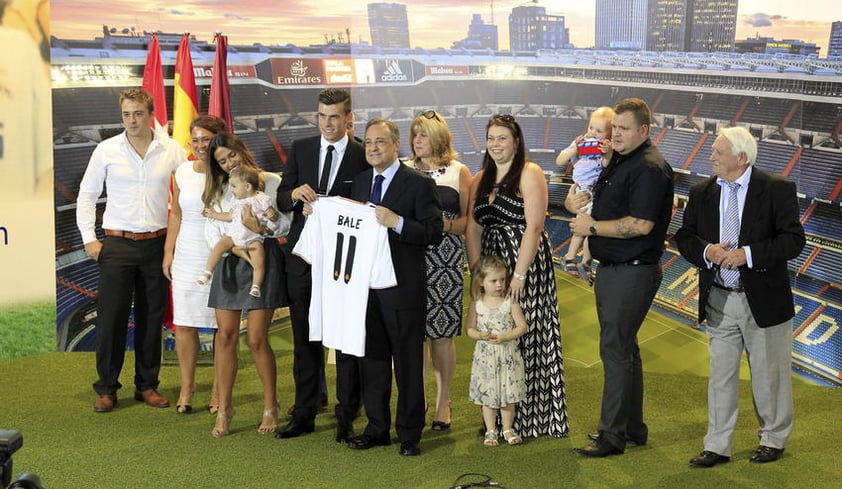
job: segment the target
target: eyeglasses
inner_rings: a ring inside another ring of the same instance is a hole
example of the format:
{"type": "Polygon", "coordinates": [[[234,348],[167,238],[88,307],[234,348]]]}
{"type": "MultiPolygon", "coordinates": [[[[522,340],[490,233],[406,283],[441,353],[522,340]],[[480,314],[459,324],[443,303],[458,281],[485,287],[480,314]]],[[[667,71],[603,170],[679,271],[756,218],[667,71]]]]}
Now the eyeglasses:
{"type": "Polygon", "coordinates": [[[439,121],[443,121],[442,120],[436,111],[430,110],[418,114],[418,116],[422,116],[426,118],[427,119],[434,119],[439,121]]]}

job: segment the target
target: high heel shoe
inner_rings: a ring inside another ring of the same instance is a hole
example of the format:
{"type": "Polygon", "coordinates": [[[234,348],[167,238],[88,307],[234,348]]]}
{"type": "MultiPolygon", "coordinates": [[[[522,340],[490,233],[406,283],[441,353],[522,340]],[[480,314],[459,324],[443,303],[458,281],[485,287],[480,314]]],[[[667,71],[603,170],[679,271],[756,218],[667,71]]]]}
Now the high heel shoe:
{"type": "Polygon", "coordinates": [[[450,413],[449,417],[451,418],[451,422],[446,422],[438,420],[434,420],[431,425],[431,430],[436,431],[446,431],[451,428],[452,416],[451,401],[448,401],[448,409],[450,413]]]}
{"type": "Polygon", "coordinates": [[[187,414],[192,412],[191,398],[186,399],[179,397],[176,407],[177,414],[187,414]]]}
{"type": "Polygon", "coordinates": [[[230,430],[230,422],[234,414],[233,408],[231,408],[226,412],[220,409],[217,414],[216,421],[211,433],[213,437],[220,438],[229,434],[230,430]]]}
{"type": "Polygon", "coordinates": [[[219,411],[219,403],[217,397],[214,392],[211,398],[208,405],[208,411],[212,414],[217,414],[219,411]]]}
{"type": "Polygon", "coordinates": [[[278,416],[280,406],[276,403],[273,407],[264,409],[261,422],[257,430],[258,434],[271,434],[275,432],[277,428],[278,416]],[[266,423],[267,417],[271,421],[266,423]]]}

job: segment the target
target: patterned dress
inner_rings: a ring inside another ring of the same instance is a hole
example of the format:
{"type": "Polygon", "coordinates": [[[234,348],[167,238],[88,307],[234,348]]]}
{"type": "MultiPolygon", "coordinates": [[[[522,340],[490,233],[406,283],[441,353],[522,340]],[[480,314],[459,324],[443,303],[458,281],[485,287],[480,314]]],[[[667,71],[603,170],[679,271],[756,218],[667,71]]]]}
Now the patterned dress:
{"type": "MultiPolygon", "coordinates": [[[[443,239],[439,244],[426,246],[427,302],[426,336],[434,339],[461,335],[461,324],[463,308],[464,245],[461,237],[452,233],[443,232],[443,239]]],[[[464,165],[457,161],[453,161],[447,166],[433,170],[418,170],[436,180],[437,191],[442,205],[442,218],[448,220],[459,218],[461,214],[459,190],[459,180],[461,169],[464,165]]],[[[406,163],[415,168],[414,163],[406,163]]]]}
{"type": "MultiPolygon", "coordinates": [[[[556,437],[566,436],[569,432],[563,370],[557,292],[548,234],[543,232],[536,255],[528,270],[523,294],[519,300],[527,322],[528,332],[520,338],[520,348],[524,361],[527,392],[526,400],[518,405],[515,428],[523,436],[535,437],[545,434],[556,437]]],[[[486,255],[498,255],[507,262],[511,271],[515,265],[521,240],[526,227],[524,204],[522,198],[498,194],[491,204],[486,197],[480,196],[475,202],[474,217],[483,228],[481,240],[481,254],[486,255]]]]}
{"type": "MultiPolygon", "coordinates": [[[[475,345],[469,390],[469,399],[477,404],[494,408],[499,408],[522,401],[526,396],[526,387],[524,379],[524,363],[516,341],[508,341],[497,345],[480,339],[475,345]]],[[[511,312],[511,301],[507,299],[496,308],[491,308],[482,301],[477,301],[474,305],[477,316],[476,329],[480,332],[488,332],[492,334],[498,334],[513,330],[515,325],[511,312]]]]}

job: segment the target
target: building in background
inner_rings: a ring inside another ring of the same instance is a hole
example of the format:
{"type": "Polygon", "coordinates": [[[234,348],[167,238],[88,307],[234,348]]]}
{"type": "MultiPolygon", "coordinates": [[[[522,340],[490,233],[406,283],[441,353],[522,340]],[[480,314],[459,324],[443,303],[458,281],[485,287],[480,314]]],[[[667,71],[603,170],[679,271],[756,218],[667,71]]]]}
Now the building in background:
{"type": "Polygon", "coordinates": [[[406,5],[395,3],[384,3],[368,3],[368,18],[372,45],[383,47],[399,47],[410,48],[409,30],[406,5]]]}
{"type": "Polygon", "coordinates": [[[595,49],[614,49],[637,50],[646,49],[647,44],[648,18],[648,6],[649,0],[596,0],[595,7],[595,49]]]}
{"type": "Polygon", "coordinates": [[[735,41],[735,51],[741,53],[749,52],[754,53],[776,54],[781,53],[787,54],[810,55],[819,55],[820,48],[814,43],[808,43],[804,41],[787,39],[781,40],[776,40],[770,37],[756,37],[735,41]]]}
{"type": "Polygon", "coordinates": [[[827,56],[842,56],[842,21],[836,21],[831,23],[831,30],[829,39],[827,56]]]}
{"type": "Polygon", "coordinates": [[[565,16],[547,14],[545,7],[535,5],[514,7],[509,16],[510,51],[535,51],[539,49],[562,49],[571,47],[569,40],[569,30],[565,25],[565,16]]]}
{"type": "Polygon", "coordinates": [[[646,45],[646,51],[684,51],[685,47],[687,7],[688,0],[649,0],[647,12],[648,17],[647,21],[648,25],[646,45]]]}
{"type": "Polygon", "coordinates": [[[490,49],[496,51],[499,45],[498,38],[498,30],[496,25],[492,24],[486,24],[483,20],[481,14],[473,14],[471,24],[469,25],[467,37],[464,39],[453,43],[453,48],[476,49],[490,49]]]}
{"type": "Polygon", "coordinates": [[[687,0],[687,19],[686,38],[683,50],[693,52],[732,52],[735,48],[737,14],[738,6],[738,0],[687,0]]]}

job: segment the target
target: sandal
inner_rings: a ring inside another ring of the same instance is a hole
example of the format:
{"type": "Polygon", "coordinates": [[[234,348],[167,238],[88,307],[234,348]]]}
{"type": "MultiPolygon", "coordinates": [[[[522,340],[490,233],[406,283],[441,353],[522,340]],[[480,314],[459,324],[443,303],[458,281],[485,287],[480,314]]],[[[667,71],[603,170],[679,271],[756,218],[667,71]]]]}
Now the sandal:
{"type": "Polygon", "coordinates": [[[522,437],[513,429],[509,429],[511,430],[506,430],[502,432],[503,437],[509,445],[517,445],[523,443],[522,437]]]}
{"type": "Polygon", "coordinates": [[[216,438],[220,438],[229,434],[230,432],[230,422],[234,414],[234,409],[230,407],[230,413],[226,413],[226,412],[220,409],[217,414],[216,418],[216,422],[214,427],[211,432],[212,436],[216,438]]]}
{"type": "Polygon", "coordinates": [[[208,284],[212,277],[212,271],[206,270],[205,270],[196,281],[197,286],[198,285],[203,285],[208,284]]]}
{"type": "Polygon", "coordinates": [[[588,260],[586,263],[584,260],[582,264],[586,272],[582,278],[587,281],[589,286],[593,287],[596,275],[596,269],[592,265],[592,260],[588,260]]]}
{"type": "Polygon", "coordinates": [[[219,402],[217,398],[217,393],[213,392],[207,408],[210,414],[217,414],[219,411],[219,402]]]}
{"type": "Polygon", "coordinates": [[[564,268],[565,272],[574,277],[579,277],[579,272],[578,263],[576,259],[572,259],[564,258],[564,268]]]}
{"type": "Polygon", "coordinates": [[[193,394],[192,392],[187,396],[179,396],[176,406],[176,410],[178,414],[186,414],[192,412],[192,398],[193,394]]]}
{"type": "Polygon", "coordinates": [[[249,294],[250,296],[258,298],[261,297],[261,288],[258,284],[253,284],[250,289],[249,294]]]}
{"type": "Polygon", "coordinates": [[[257,430],[258,434],[271,434],[275,432],[277,428],[277,422],[280,406],[276,403],[273,407],[264,409],[263,414],[263,418],[257,430]],[[267,418],[271,421],[266,422],[267,418]]]}
{"type": "Polygon", "coordinates": [[[498,446],[498,432],[495,430],[489,430],[485,432],[483,445],[490,447],[498,446]]]}

